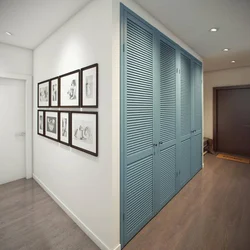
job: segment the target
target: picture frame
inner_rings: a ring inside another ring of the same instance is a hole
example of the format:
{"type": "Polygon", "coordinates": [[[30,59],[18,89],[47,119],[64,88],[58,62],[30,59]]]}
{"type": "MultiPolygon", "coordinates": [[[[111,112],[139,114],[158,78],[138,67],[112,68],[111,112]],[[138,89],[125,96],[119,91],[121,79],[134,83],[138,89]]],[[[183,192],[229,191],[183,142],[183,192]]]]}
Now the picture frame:
{"type": "Polygon", "coordinates": [[[45,128],[45,114],[44,110],[37,110],[37,134],[43,136],[44,136],[45,128]]]}
{"type": "Polygon", "coordinates": [[[58,111],[46,110],[45,113],[45,124],[44,128],[45,128],[44,136],[52,140],[57,141],[58,141],[59,135],[59,113],[58,111]]]}
{"type": "Polygon", "coordinates": [[[94,64],[92,65],[91,65],[81,69],[81,107],[96,108],[98,107],[98,75],[99,73],[98,64],[94,64]]]}
{"type": "Polygon", "coordinates": [[[71,112],[70,127],[70,133],[71,137],[70,142],[71,147],[89,154],[97,157],[98,155],[98,112],[78,112],[74,111],[76,112],[71,112]]]}
{"type": "Polygon", "coordinates": [[[80,70],[76,70],[60,76],[59,79],[59,97],[60,107],[65,108],[76,108],[80,107],[80,98],[81,94],[80,83],[80,70]]]}
{"type": "Polygon", "coordinates": [[[50,82],[51,81],[48,80],[38,83],[37,94],[37,104],[38,108],[46,108],[50,107],[50,82]]]}
{"type": "Polygon", "coordinates": [[[53,107],[59,107],[59,77],[55,77],[50,80],[50,106],[53,107]]]}
{"type": "Polygon", "coordinates": [[[60,111],[59,114],[59,142],[68,146],[70,146],[70,137],[71,139],[70,132],[70,127],[71,121],[70,123],[71,117],[70,112],[68,111],[60,111]]]}

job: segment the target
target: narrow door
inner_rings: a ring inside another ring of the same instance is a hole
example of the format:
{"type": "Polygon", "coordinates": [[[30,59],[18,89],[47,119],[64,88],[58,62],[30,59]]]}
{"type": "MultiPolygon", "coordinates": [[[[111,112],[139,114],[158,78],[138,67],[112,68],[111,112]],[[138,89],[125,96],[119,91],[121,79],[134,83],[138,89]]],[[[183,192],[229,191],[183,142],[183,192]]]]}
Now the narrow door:
{"type": "Polygon", "coordinates": [[[160,209],[171,199],[176,192],[176,173],[177,135],[176,131],[177,109],[177,84],[176,80],[177,76],[176,67],[176,50],[174,46],[169,42],[163,38],[160,38],[160,80],[159,92],[160,100],[160,109],[158,109],[160,113],[159,117],[160,122],[159,137],[159,155],[157,163],[158,175],[157,181],[158,187],[157,191],[158,195],[158,199],[157,202],[160,209]]]}
{"type": "Polygon", "coordinates": [[[181,79],[180,84],[181,82],[180,101],[180,128],[181,132],[180,143],[181,158],[180,165],[180,187],[183,187],[191,177],[191,150],[190,152],[191,144],[191,94],[192,94],[191,90],[192,86],[191,81],[191,60],[188,56],[181,52],[180,63],[181,68],[180,75],[181,79]]]}
{"type": "Polygon", "coordinates": [[[0,128],[0,184],[2,184],[13,181],[19,179],[24,178],[26,174],[25,169],[25,125],[25,85],[23,81],[1,78],[0,79],[0,118],[1,116],[0,128]]]}
{"type": "Polygon", "coordinates": [[[192,122],[192,133],[191,146],[192,150],[191,171],[191,175],[194,176],[202,167],[202,150],[203,146],[202,145],[202,112],[202,66],[198,63],[197,62],[193,62],[192,68],[193,76],[193,82],[192,80],[193,87],[192,89],[193,93],[192,97],[193,95],[192,122]]]}
{"type": "Polygon", "coordinates": [[[153,126],[154,122],[153,101],[153,42],[154,38],[152,29],[128,13],[126,12],[124,26],[124,38],[125,42],[124,49],[124,67],[125,65],[123,89],[125,104],[122,111],[124,115],[123,128],[125,140],[122,145],[123,165],[124,198],[123,201],[124,212],[123,219],[123,243],[125,244],[153,217],[154,205],[153,195],[154,177],[154,158],[156,141],[154,143],[153,126]]]}
{"type": "Polygon", "coordinates": [[[217,149],[218,151],[237,155],[248,156],[250,157],[250,107],[249,103],[250,97],[250,88],[240,88],[236,89],[223,89],[217,90],[217,149]]]}

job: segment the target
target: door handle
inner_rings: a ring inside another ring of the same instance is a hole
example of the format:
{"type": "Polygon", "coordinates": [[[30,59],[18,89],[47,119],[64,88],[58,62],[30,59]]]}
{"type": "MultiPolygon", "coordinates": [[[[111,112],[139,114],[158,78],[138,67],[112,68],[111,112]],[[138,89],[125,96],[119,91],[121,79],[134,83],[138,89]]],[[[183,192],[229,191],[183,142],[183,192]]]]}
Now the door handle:
{"type": "Polygon", "coordinates": [[[159,143],[160,145],[164,143],[162,142],[161,140],[159,143]]]}

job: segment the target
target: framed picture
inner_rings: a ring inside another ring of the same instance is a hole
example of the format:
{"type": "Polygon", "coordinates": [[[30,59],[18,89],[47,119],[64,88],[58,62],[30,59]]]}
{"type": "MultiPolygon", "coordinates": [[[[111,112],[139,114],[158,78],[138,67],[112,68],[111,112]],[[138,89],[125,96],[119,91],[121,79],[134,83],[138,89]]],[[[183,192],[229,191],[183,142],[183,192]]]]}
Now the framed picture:
{"type": "Polygon", "coordinates": [[[81,97],[81,106],[84,107],[88,107],[97,108],[98,106],[98,64],[94,64],[94,65],[89,66],[81,69],[81,90],[82,88],[81,97]]]}
{"type": "Polygon", "coordinates": [[[66,145],[70,145],[70,112],[62,111],[61,110],[59,117],[59,141],[64,144],[66,145]]]}
{"type": "Polygon", "coordinates": [[[50,80],[50,106],[53,107],[58,107],[59,105],[59,78],[57,77],[50,80]]]}
{"type": "Polygon", "coordinates": [[[44,129],[45,125],[44,127],[45,123],[44,125],[45,120],[44,117],[44,111],[42,110],[38,110],[37,113],[37,134],[40,135],[44,136],[44,131],[45,131],[44,129]]]}
{"type": "Polygon", "coordinates": [[[49,95],[50,95],[49,91],[50,81],[46,81],[38,83],[38,107],[49,107],[50,105],[50,100],[49,95]]]}
{"type": "Polygon", "coordinates": [[[45,111],[45,136],[53,140],[58,141],[59,129],[59,121],[58,112],[56,111],[45,111]]]}
{"type": "Polygon", "coordinates": [[[98,113],[96,112],[71,112],[71,123],[70,127],[71,133],[71,147],[82,151],[92,155],[94,156],[98,156],[98,113]]]}
{"type": "Polygon", "coordinates": [[[69,107],[67,108],[74,107],[80,107],[80,70],[77,70],[66,74],[59,77],[59,88],[60,92],[59,97],[60,103],[60,107],[69,107]]]}

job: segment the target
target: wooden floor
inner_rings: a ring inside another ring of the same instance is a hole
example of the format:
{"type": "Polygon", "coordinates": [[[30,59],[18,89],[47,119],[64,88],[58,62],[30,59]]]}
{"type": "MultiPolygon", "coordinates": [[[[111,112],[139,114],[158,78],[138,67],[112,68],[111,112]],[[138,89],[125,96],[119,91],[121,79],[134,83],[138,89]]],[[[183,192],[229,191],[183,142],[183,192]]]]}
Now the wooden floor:
{"type": "Polygon", "coordinates": [[[250,250],[250,165],[219,159],[211,155],[205,155],[205,169],[199,172],[169,204],[144,228],[134,238],[123,250],[228,250],[250,250]]]}
{"type": "MultiPolygon", "coordinates": [[[[218,159],[211,155],[206,155],[205,160],[206,167],[194,177],[176,197],[123,249],[125,250],[244,250],[250,250],[250,165],[218,159]]],[[[21,180],[0,186],[0,250],[94,250],[98,249],[95,245],[40,187],[32,180],[21,180]]]]}
{"type": "Polygon", "coordinates": [[[11,183],[0,186],[0,250],[86,250],[95,250],[99,249],[83,232],[39,186],[34,180],[26,180],[22,179],[11,183]]]}

